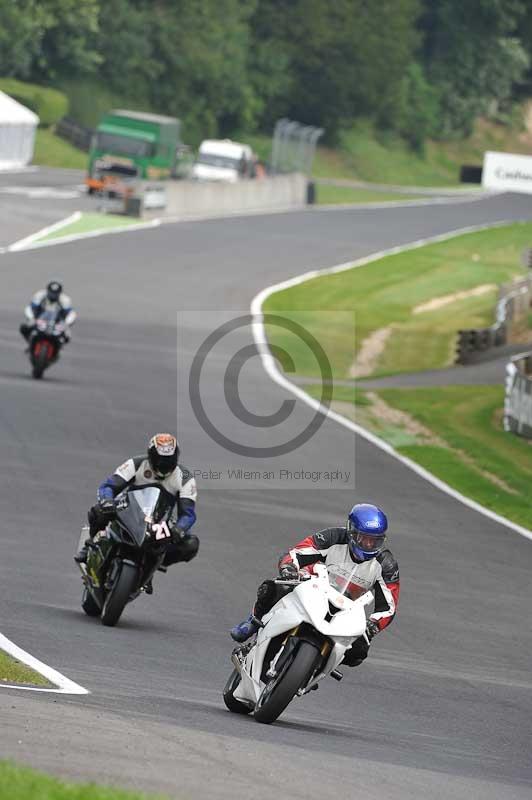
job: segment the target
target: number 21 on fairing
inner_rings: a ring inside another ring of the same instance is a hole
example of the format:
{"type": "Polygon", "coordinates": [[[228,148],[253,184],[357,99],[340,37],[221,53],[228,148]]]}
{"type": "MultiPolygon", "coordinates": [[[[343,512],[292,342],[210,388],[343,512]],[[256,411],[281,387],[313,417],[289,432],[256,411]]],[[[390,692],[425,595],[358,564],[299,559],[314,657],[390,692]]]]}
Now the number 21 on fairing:
{"type": "Polygon", "coordinates": [[[165,520],[161,523],[152,523],[150,526],[150,532],[154,537],[156,541],[164,539],[171,538],[171,533],[165,520]]]}

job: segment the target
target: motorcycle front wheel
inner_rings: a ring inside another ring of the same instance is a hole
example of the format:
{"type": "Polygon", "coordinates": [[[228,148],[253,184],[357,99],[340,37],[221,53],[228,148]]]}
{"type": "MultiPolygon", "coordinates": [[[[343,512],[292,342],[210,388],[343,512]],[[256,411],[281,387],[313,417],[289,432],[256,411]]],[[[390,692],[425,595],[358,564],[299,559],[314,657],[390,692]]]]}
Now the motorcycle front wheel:
{"type": "Polygon", "coordinates": [[[32,375],[34,379],[38,379],[42,378],[42,376],[48,364],[48,354],[47,349],[43,347],[39,352],[35,358],[33,362],[32,375]]]}
{"type": "Polygon", "coordinates": [[[305,687],[317,665],[320,655],[315,646],[305,641],[300,641],[292,661],[282,670],[281,674],[272,679],[264,688],[257,702],[254,712],[254,717],[258,722],[269,724],[275,721],[286,708],[301,687],[305,687]]]}
{"type": "Polygon", "coordinates": [[[237,670],[234,668],[224,688],[223,695],[224,703],[229,710],[234,713],[246,715],[250,713],[252,709],[244,703],[234,698],[234,693],[240,682],[241,678],[237,670]]]}
{"type": "Polygon", "coordinates": [[[102,611],[101,618],[102,623],[107,626],[112,626],[116,625],[130,596],[136,590],[138,579],[138,568],[132,564],[122,563],[119,573],[112,587],[105,600],[102,611]]]}
{"type": "Polygon", "coordinates": [[[86,587],[85,587],[83,591],[81,605],[83,610],[88,616],[92,617],[96,617],[100,616],[101,610],[92,596],[86,587]]]}

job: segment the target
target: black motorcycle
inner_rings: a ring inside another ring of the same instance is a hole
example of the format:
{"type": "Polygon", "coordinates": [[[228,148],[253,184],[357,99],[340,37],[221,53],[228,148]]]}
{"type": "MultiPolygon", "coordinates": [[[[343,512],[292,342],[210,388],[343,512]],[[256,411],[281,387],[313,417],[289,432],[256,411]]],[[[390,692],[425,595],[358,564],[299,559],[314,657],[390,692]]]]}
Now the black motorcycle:
{"type": "MultiPolygon", "coordinates": [[[[157,570],[164,571],[163,562],[167,546],[173,539],[170,518],[176,501],[174,497],[159,485],[148,484],[140,487],[131,487],[116,497],[116,513],[105,529],[97,534],[90,545],[86,564],[79,564],[84,585],[81,605],[86,614],[93,617],[100,616],[103,624],[107,626],[116,625],[127,603],[135,599],[142,592],[151,591],[151,580],[157,570]]],[[[86,539],[87,529],[83,529],[81,540],[86,539]]]]}
{"type": "Polygon", "coordinates": [[[61,348],[65,341],[65,334],[66,328],[65,324],[60,318],[61,312],[49,310],[44,312],[35,322],[35,327],[29,340],[28,354],[32,367],[33,378],[38,379],[42,378],[44,371],[59,358],[61,348]]]}

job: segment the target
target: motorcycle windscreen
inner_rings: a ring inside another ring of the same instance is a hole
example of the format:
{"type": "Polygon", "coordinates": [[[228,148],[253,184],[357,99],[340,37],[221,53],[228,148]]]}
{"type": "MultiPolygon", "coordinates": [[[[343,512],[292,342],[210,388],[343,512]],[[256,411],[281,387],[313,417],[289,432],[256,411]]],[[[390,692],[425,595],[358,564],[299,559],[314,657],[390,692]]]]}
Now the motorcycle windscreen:
{"type": "Polygon", "coordinates": [[[330,565],[328,568],[328,576],[330,585],[339,593],[354,601],[370,590],[372,586],[370,582],[358,574],[356,565],[352,570],[339,565],[330,565]]]}
{"type": "Polygon", "coordinates": [[[154,486],[131,488],[123,499],[128,504],[123,507],[118,503],[117,515],[119,520],[127,529],[136,543],[140,546],[143,544],[146,532],[147,523],[153,520],[155,510],[161,495],[161,489],[154,486]]]}

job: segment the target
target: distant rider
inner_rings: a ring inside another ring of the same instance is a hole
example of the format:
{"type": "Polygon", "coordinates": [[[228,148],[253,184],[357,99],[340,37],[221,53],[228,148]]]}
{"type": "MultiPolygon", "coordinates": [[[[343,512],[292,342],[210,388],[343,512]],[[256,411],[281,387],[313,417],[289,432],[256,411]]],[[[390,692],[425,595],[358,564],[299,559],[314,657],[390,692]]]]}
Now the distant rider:
{"type": "MultiPolygon", "coordinates": [[[[350,570],[356,565],[358,574],[372,585],[375,597],[375,611],[369,616],[365,634],[357,639],[346,653],[343,662],[347,666],[358,666],[366,658],[372,638],[390,624],[396,614],[400,588],[398,564],[390,550],[384,549],[388,524],[386,516],[380,508],[367,502],[354,505],[349,514],[346,526],[327,528],[305,538],[281,557],[279,563],[279,574],[282,579],[309,579],[313,571],[313,565],[319,563],[340,565],[350,570]]],[[[232,638],[238,642],[243,642],[256,633],[259,627],[256,621],[261,619],[292,588],[276,584],[271,580],[266,580],[258,588],[257,599],[253,612],[248,618],[230,631],[232,638]]]]}
{"type": "Polygon", "coordinates": [[[198,552],[199,538],[189,532],[196,520],[196,503],[197,493],[195,480],[189,470],[178,462],[180,450],[176,437],[167,433],[159,433],[152,437],[148,445],[147,457],[141,455],[128,460],[116,469],[100,486],[97,493],[98,501],[88,512],[89,530],[89,538],[74,559],[79,563],[86,563],[88,550],[96,533],[104,529],[115,514],[115,497],[127,487],[158,484],[177,499],[174,522],[169,525],[172,536],[172,542],[166,546],[166,552],[163,564],[167,566],[179,562],[192,560],[198,552]]]}
{"type": "Polygon", "coordinates": [[[61,337],[66,344],[70,339],[69,329],[77,319],[77,312],[73,309],[71,299],[63,293],[62,284],[56,280],[51,280],[46,288],[35,293],[30,303],[24,310],[26,321],[20,325],[20,333],[28,342],[36,326],[36,321],[47,311],[57,312],[57,320],[65,324],[65,330],[61,337]]]}

